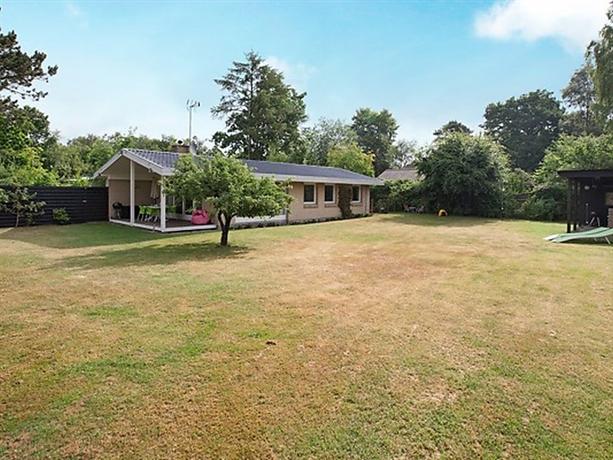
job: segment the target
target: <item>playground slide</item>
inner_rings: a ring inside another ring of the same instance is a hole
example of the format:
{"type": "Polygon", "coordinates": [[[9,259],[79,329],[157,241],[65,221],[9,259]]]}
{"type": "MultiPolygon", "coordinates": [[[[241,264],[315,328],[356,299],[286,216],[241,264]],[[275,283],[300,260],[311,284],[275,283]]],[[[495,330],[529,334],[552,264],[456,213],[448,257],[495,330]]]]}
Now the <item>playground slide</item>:
{"type": "Polygon", "coordinates": [[[558,243],[577,241],[587,241],[591,240],[596,241],[601,239],[612,245],[613,241],[613,228],[599,227],[598,228],[581,232],[570,233],[551,235],[545,238],[547,240],[558,243]]]}

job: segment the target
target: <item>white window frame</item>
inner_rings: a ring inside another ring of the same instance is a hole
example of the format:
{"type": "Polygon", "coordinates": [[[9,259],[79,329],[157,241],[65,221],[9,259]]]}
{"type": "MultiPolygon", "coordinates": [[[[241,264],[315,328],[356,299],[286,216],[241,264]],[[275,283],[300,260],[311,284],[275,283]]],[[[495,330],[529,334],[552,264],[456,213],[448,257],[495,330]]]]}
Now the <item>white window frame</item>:
{"type": "Polygon", "coordinates": [[[362,193],[362,186],[360,185],[352,185],[352,194],[351,203],[358,204],[356,203],[361,203],[362,193]],[[353,200],[353,189],[354,187],[358,187],[358,199],[357,201],[353,200]]]}
{"type": "Polygon", "coordinates": [[[313,205],[317,204],[317,187],[315,183],[304,183],[303,188],[303,204],[308,205],[313,205]],[[306,201],[304,200],[305,190],[306,186],[313,186],[313,200],[315,201],[306,201]]]}
{"type": "Polygon", "coordinates": [[[324,184],[324,203],[327,204],[334,204],[336,201],[336,188],[334,184],[324,184]],[[326,198],[326,187],[332,187],[332,199],[331,201],[327,201],[326,198]]]}

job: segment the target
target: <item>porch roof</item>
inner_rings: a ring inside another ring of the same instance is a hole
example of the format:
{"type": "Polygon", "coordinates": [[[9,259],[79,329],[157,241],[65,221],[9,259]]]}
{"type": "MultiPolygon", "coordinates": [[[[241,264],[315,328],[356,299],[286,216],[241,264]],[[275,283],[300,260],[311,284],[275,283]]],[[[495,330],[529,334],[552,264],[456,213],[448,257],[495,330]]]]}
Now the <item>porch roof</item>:
{"type": "MultiPolygon", "coordinates": [[[[243,160],[257,177],[270,177],[280,180],[288,180],[298,182],[339,183],[362,185],[383,185],[382,180],[339,168],[267,161],[243,160]]],[[[162,176],[168,176],[173,174],[174,168],[181,154],[173,152],[167,152],[128,148],[124,148],[113,157],[95,173],[95,177],[104,176],[107,169],[121,157],[125,157],[162,176]]]]}

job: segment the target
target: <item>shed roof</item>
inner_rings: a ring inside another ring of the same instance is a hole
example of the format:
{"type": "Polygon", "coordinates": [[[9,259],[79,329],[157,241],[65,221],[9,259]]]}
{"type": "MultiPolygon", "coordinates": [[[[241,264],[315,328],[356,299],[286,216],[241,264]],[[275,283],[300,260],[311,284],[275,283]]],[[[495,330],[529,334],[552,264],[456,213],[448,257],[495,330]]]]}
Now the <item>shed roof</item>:
{"type": "Polygon", "coordinates": [[[419,174],[416,167],[408,167],[406,168],[401,168],[395,169],[393,168],[387,169],[380,174],[378,178],[385,181],[390,180],[419,180],[419,174]]]}
{"type": "Polygon", "coordinates": [[[580,170],[561,170],[557,173],[562,177],[573,179],[586,179],[613,178],[613,169],[584,169],[580,170]]]}
{"type": "MultiPolygon", "coordinates": [[[[267,161],[243,160],[256,176],[265,177],[273,177],[280,180],[291,180],[299,182],[325,182],[370,185],[380,185],[384,182],[378,179],[340,168],[267,161]]],[[[161,175],[171,175],[181,153],[158,151],[129,148],[124,148],[96,172],[95,176],[104,175],[105,170],[119,158],[124,156],[161,175]]]]}

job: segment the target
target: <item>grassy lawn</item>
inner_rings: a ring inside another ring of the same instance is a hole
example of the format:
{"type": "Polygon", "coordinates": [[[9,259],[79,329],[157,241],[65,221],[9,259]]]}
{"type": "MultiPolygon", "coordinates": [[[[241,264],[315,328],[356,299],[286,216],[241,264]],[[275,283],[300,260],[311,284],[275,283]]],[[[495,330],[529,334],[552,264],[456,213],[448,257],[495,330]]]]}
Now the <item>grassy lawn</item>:
{"type": "Polygon", "coordinates": [[[235,231],[230,234],[231,249],[218,248],[218,233],[167,236],[106,224],[0,230],[0,457],[103,458],[412,458],[417,457],[484,458],[613,458],[613,247],[598,245],[558,245],[542,241],[543,236],[565,230],[560,224],[398,215],[383,215],[365,219],[309,225],[235,231]]]}

